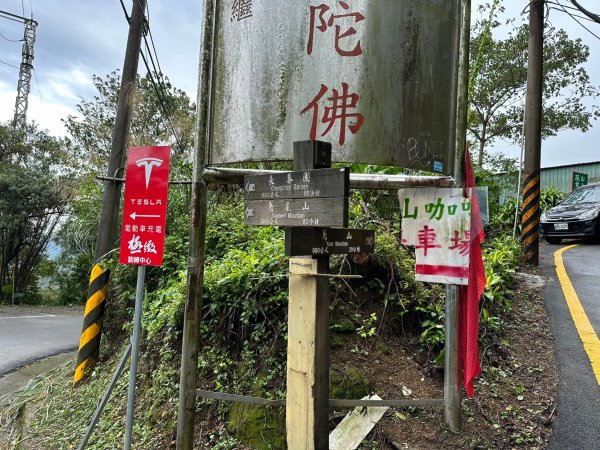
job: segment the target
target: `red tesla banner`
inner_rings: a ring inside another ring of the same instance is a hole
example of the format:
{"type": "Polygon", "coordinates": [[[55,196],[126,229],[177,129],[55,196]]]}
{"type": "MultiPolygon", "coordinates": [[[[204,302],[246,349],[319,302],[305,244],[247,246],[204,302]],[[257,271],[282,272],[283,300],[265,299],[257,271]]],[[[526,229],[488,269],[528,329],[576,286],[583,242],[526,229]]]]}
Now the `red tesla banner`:
{"type": "Polygon", "coordinates": [[[138,147],[130,148],[128,154],[120,251],[120,264],[148,265],[157,266],[162,265],[164,245],[168,192],[168,182],[171,148],[166,146],[159,147],[138,147]]]}

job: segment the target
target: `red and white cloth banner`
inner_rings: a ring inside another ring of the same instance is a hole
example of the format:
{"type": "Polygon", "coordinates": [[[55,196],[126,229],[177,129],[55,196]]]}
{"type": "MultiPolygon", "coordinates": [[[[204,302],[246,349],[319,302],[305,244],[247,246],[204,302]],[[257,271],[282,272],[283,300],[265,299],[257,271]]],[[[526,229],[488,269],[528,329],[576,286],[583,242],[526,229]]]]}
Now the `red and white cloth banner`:
{"type": "Polygon", "coordinates": [[[416,258],[416,280],[420,281],[449,284],[464,285],[468,284],[469,268],[471,201],[463,197],[463,188],[410,188],[399,190],[398,194],[402,213],[402,244],[414,246],[416,258]]]}

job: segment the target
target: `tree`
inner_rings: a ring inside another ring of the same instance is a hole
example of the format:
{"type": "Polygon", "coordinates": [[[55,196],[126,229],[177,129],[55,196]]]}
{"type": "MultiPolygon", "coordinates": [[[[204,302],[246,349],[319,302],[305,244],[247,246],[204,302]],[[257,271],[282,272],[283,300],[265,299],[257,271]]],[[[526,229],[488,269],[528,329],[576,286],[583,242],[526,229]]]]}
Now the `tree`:
{"type": "MultiPolygon", "coordinates": [[[[175,154],[184,157],[192,148],[195,107],[185,92],[172,86],[167,78],[149,74],[144,77],[138,77],[128,146],[159,145],[169,145],[173,147],[175,154]],[[155,86],[151,80],[161,79],[165,80],[155,86]]],[[[77,159],[81,173],[89,173],[93,171],[97,175],[105,170],[110,152],[112,136],[117,107],[120,84],[120,77],[117,70],[103,77],[93,74],[93,82],[98,92],[91,100],[83,99],[76,107],[78,114],[69,116],[63,120],[69,136],[69,147],[77,159]]]]}
{"type": "Polygon", "coordinates": [[[65,203],[69,190],[70,171],[68,166],[63,143],[40,130],[33,124],[26,125],[24,129],[15,129],[8,124],[1,124],[0,129],[0,216],[0,284],[4,293],[15,292],[24,293],[29,287],[33,271],[42,259],[48,243],[64,211],[65,203]]]}
{"type": "MultiPolygon", "coordinates": [[[[518,143],[521,137],[526,87],[528,30],[526,23],[515,27],[512,20],[505,25],[514,27],[505,39],[494,40],[485,30],[499,28],[501,24],[492,13],[491,18],[478,21],[472,30],[471,51],[471,67],[477,71],[471,77],[468,124],[468,130],[479,146],[479,165],[483,165],[485,147],[499,138],[518,143]]],[[[550,137],[565,129],[578,129],[584,132],[591,128],[591,120],[600,117],[598,105],[586,106],[586,99],[598,98],[600,88],[591,85],[586,71],[582,65],[588,60],[589,48],[579,39],[571,40],[565,31],[551,28],[545,34],[542,138],[550,137]]]]}
{"type": "MultiPolygon", "coordinates": [[[[67,286],[59,293],[62,302],[83,301],[97,233],[99,213],[102,201],[102,185],[95,177],[105,175],[117,107],[120,80],[119,73],[115,71],[103,77],[93,75],[93,82],[98,92],[90,99],[83,99],[76,107],[78,115],[65,118],[64,123],[69,135],[67,142],[70,153],[74,155],[74,165],[78,174],[73,195],[68,206],[66,218],[62,222],[57,234],[57,239],[62,250],[59,274],[61,286],[67,286]]],[[[173,149],[171,168],[171,179],[189,179],[191,175],[190,153],[192,149],[195,106],[184,92],[172,86],[166,77],[161,85],[153,85],[150,75],[138,78],[129,137],[128,146],[170,145],[173,149]]],[[[178,227],[187,236],[189,201],[187,189],[183,187],[170,188],[168,226],[170,236],[178,227]],[[185,217],[185,221],[176,221],[176,217],[185,217]]],[[[120,171],[114,176],[123,178],[124,172],[120,171]]],[[[153,73],[153,80],[162,78],[153,73]]]]}

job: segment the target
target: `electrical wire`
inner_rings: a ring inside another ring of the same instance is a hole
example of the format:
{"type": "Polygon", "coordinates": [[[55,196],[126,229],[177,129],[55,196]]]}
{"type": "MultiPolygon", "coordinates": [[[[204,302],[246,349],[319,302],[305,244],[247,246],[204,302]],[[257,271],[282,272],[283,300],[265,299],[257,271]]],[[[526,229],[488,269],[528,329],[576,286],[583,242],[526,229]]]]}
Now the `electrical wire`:
{"type": "Polygon", "coordinates": [[[10,39],[5,36],[0,32],[0,37],[1,37],[7,41],[12,42],[22,42],[23,40],[24,39],[20,39],[14,40],[15,39],[10,39]]]}
{"type": "Polygon", "coordinates": [[[6,62],[0,59],[0,63],[4,64],[10,67],[12,67],[16,69],[19,69],[19,67],[12,64],[6,62]]]}
{"type": "Polygon", "coordinates": [[[130,17],[127,12],[127,10],[123,1],[124,0],[120,0],[120,2],[123,12],[128,23],[130,23],[130,17]]]}
{"type": "Polygon", "coordinates": [[[148,72],[149,78],[157,96],[160,105],[164,114],[164,117],[167,121],[179,148],[183,150],[184,148],[180,141],[176,131],[172,123],[170,115],[166,107],[162,97],[162,93],[155,80],[153,76],[147,60],[143,53],[141,53],[142,58],[148,72]]]}
{"type": "MultiPolygon", "coordinates": [[[[168,94],[165,86],[164,79],[154,44],[151,36],[153,51],[154,49],[154,58],[150,50],[150,46],[146,37],[146,33],[151,35],[149,21],[143,10],[142,10],[145,20],[146,28],[145,26],[143,37],[148,58],[144,54],[143,48],[140,49],[140,54],[148,73],[150,81],[156,94],[162,110],[161,114],[166,120],[178,145],[182,149],[184,148],[180,141],[179,137],[172,122],[170,114],[165,104],[163,97],[168,94]],[[155,81],[153,72],[159,80],[159,84],[155,81]],[[148,61],[149,58],[152,64],[152,69],[148,61]]],[[[129,23],[130,19],[124,5],[123,0],[120,0],[126,19],[129,23]]],[[[133,0],[136,4],[141,8],[140,0],[133,0]]],[[[149,9],[147,5],[148,16],[149,18],[149,9]]]]}
{"type": "Polygon", "coordinates": [[[44,104],[44,103],[39,85],[37,77],[37,74],[35,68],[31,67],[33,68],[34,77],[38,91],[38,92],[40,99],[41,103],[44,104]]]}
{"type": "Polygon", "coordinates": [[[598,14],[593,13],[590,11],[586,9],[581,5],[579,4],[577,0],[570,0],[573,5],[582,13],[588,18],[595,22],[600,24],[600,15],[598,14]]]}
{"type": "Polygon", "coordinates": [[[556,4],[561,7],[562,11],[563,11],[569,15],[574,21],[578,23],[580,27],[581,27],[597,39],[600,39],[600,36],[599,36],[583,24],[570,12],[565,9],[564,5],[557,0],[556,4]]]}

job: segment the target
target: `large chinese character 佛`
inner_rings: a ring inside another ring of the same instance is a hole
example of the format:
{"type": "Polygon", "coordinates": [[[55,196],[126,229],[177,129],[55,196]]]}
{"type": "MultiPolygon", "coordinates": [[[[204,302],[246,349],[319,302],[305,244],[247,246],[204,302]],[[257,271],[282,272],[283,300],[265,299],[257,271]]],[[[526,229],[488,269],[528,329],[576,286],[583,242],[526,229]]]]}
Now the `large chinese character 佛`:
{"type": "MultiPolygon", "coordinates": [[[[339,144],[343,145],[345,142],[346,128],[348,128],[352,134],[356,134],[360,129],[364,120],[364,116],[356,112],[348,112],[352,109],[356,109],[360,96],[355,93],[349,93],[349,85],[342,81],[342,90],[341,95],[337,89],[332,89],[333,95],[327,98],[331,106],[325,106],[321,122],[328,125],[326,129],[321,136],[326,136],[336,122],[340,122],[339,144]],[[348,123],[349,119],[354,119],[354,123],[348,123]]],[[[310,140],[315,140],[317,129],[319,113],[319,100],[326,94],[328,90],[327,86],[321,84],[320,91],[315,97],[301,112],[302,115],[310,109],[313,109],[313,114],[310,135],[310,140]]]]}
{"type": "MultiPolygon", "coordinates": [[[[310,26],[307,53],[312,55],[314,36],[314,30],[316,29],[323,33],[325,32],[335,24],[335,49],[338,54],[342,56],[358,56],[362,54],[361,42],[358,40],[354,47],[344,48],[340,47],[340,41],[358,33],[353,26],[346,28],[342,32],[342,28],[337,22],[347,22],[347,19],[352,19],[354,24],[362,21],[366,18],[360,13],[356,12],[350,12],[342,14],[334,14],[329,6],[322,4],[320,6],[310,6],[310,26]],[[331,13],[326,21],[325,14],[331,13]]],[[[339,3],[346,12],[350,9],[350,5],[346,2],[340,0],[339,3]]]]}
{"type": "Polygon", "coordinates": [[[424,256],[427,256],[428,250],[434,248],[441,248],[441,245],[437,244],[436,239],[436,231],[425,224],[423,229],[418,231],[418,237],[419,245],[415,245],[415,249],[423,249],[424,253],[424,256]]]}
{"type": "Polygon", "coordinates": [[[232,21],[235,19],[239,21],[252,16],[252,0],[234,0],[231,10],[231,16],[230,20],[232,21]]]}

